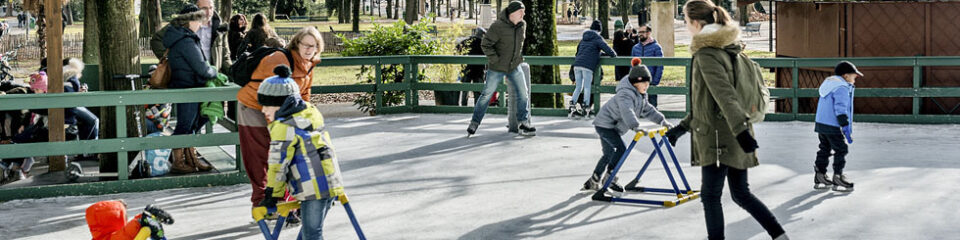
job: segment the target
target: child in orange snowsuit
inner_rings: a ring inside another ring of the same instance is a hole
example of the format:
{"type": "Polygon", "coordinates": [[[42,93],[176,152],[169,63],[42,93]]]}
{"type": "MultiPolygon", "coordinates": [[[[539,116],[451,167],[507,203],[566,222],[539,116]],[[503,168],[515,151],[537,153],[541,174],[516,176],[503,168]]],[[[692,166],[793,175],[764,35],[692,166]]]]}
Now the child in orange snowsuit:
{"type": "Polygon", "coordinates": [[[149,238],[156,239],[165,239],[161,223],[173,224],[173,219],[164,210],[152,205],[147,205],[142,214],[138,214],[129,221],[126,221],[126,204],[123,200],[99,201],[86,209],[86,219],[94,240],[140,240],[149,238]]]}

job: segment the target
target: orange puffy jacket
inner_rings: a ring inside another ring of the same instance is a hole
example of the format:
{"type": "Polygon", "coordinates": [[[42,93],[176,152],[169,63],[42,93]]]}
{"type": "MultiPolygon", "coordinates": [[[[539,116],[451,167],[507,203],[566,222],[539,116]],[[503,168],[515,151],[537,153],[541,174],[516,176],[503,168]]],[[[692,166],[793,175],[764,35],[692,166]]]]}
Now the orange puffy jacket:
{"type": "MultiPolygon", "coordinates": [[[[277,51],[263,58],[260,63],[251,76],[251,79],[265,79],[275,75],[273,71],[275,67],[282,64],[291,67],[292,72],[291,77],[299,86],[302,99],[308,102],[310,101],[310,89],[312,82],[311,70],[315,65],[319,63],[319,59],[315,62],[304,58],[296,51],[291,50],[290,52],[294,60],[294,65],[289,63],[284,53],[277,51]]],[[[239,102],[249,108],[255,109],[259,111],[262,107],[257,100],[257,91],[261,83],[252,81],[246,84],[237,94],[237,98],[239,102]]]]}
{"type": "Polygon", "coordinates": [[[131,220],[126,223],[126,207],[122,201],[103,201],[95,203],[86,209],[86,220],[94,240],[134,240],[141,227],[139,223],[140,214],[136,216],[131,220]]]}

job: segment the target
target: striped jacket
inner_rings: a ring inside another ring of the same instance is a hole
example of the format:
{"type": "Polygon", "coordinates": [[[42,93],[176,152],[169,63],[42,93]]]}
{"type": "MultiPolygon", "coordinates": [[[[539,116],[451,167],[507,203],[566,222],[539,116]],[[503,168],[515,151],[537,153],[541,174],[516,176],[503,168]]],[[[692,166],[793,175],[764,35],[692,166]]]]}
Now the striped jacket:
{"type": "Polygon", "coordinates": [[[343,186],[338,162],[336,159],[329,135],[324,128],[323,118],[320,112],[308,103],[306,109],[285,117],[279,117],[268,125],[271,137],[267,176],[268,181],[267,186],[277,190],[273,192],[274,197],[283,197],[285,191],[278,191],[286,187],[296,199],[303,201],[335,197],[343,194],[343,186]]]}

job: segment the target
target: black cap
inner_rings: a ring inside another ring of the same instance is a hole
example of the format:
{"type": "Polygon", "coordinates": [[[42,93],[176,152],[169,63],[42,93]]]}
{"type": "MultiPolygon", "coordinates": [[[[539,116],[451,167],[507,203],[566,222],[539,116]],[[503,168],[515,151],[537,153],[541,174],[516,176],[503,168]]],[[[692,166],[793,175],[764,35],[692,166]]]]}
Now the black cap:
{"type": "Polygon", "coordinates": [[[858,70],[855,65],[850,62],[846,61],[841,61],[835,68],[835,74],[841,76],[845,74],[854,73],[860,76],[864,76],[863,73],[858,70]]]}

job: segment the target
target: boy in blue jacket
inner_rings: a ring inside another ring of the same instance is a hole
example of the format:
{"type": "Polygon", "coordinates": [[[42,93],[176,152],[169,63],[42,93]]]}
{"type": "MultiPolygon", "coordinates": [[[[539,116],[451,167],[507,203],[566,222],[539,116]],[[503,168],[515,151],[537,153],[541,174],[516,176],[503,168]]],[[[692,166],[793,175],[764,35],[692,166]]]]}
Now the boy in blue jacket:
{"type": "Polygon", "coordinates": [[[842,172],[846,162],[845,157],[848,152],[848,143],[853,143],[852,134],[853,104],[854,96],[854,85],[856,78],[864,76],[852,63],[843,60],[835,68],[835,75],[826,78],[819,88],[819,98],[816,116],[815,133],[817,131],[820,143],[815,164],[815,189],[826,189],[832,187],[836,191],[853,191],[854,183],[849,181],[842,172]],[[832,149],[834,160],[833,168],[834,174],[832,180],[825,177],[832,149]]]}

